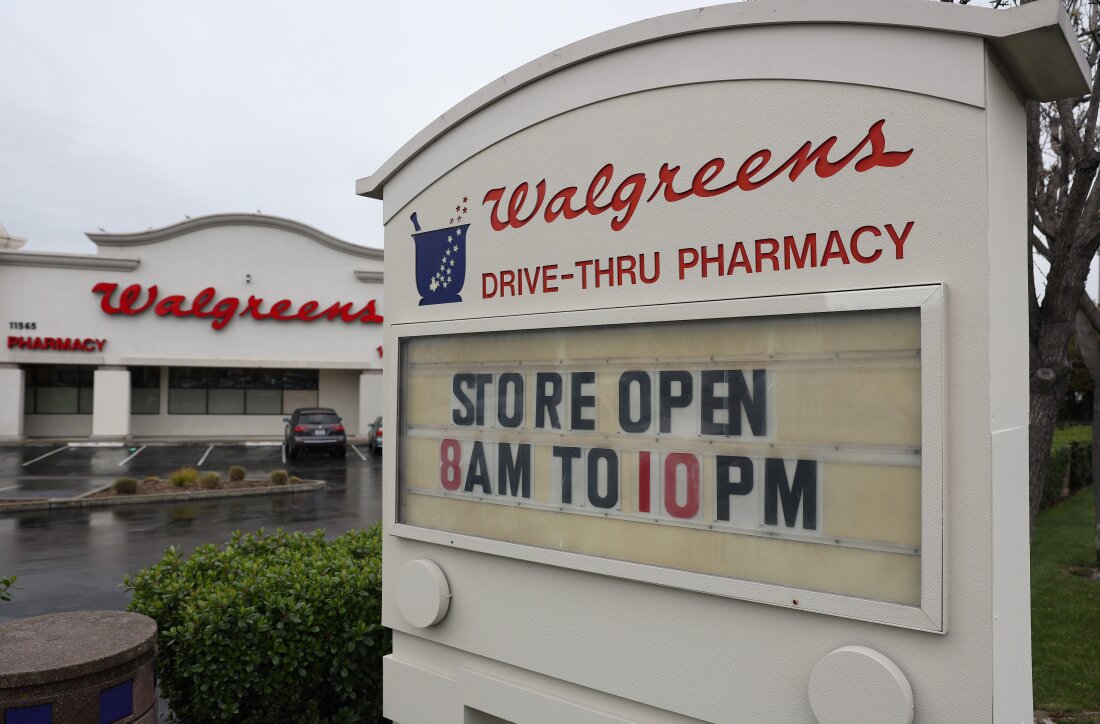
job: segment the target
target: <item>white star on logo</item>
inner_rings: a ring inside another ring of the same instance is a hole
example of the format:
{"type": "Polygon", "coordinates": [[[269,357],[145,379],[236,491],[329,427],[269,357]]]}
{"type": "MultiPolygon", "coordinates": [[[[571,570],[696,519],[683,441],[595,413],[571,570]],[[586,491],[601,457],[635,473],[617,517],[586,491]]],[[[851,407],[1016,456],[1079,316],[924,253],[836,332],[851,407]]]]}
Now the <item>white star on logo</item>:
{"type": "Polygon", "coordinates": [[[434,292],[438,289],[439,285],[439,284],[436,278],[433,278],[430,285],[429,286],[430,291],[434,292]]]}
{"type": "Polygon", "coordinates": [[[456,253],[459,251],[459,247],[457,245],[453,247],[454,252],[456,253]]]}
{"type": "Polygon", "coordinates": [[[460,236],[462,235],[462,230],[460,229],[458,229],[456,233],[460,236]]]}
{"type": "Polygon", "coordinates": [[[452,242],[453,241],[453,237],[449,236],[448,237],[448,242],[452,242]]]}

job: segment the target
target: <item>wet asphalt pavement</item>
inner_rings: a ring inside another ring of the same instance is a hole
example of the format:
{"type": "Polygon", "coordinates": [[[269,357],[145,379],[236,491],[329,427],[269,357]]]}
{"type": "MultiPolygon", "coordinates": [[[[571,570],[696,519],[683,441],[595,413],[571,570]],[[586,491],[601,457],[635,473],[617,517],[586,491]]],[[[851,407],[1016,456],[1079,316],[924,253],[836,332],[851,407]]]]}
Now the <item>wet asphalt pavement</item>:
{"type": "Polygon", "coordinates": [[[137,448],[27,447],[0,448],[0,499],[73,496],[125,476],[165,475],[184,465],[227,473],[229,465],[243,465],[252,477],[266,477],[272,470],[284,469],[303,478],[326,480],[326,488],[309,493],[62,510],[0,513],[0,575],[18,575],[11,602],[0,604],[0,623],[18,618],[61,611],[97,609],[124,609],[130,597],[120,586],[123,577],[155,562],[171,544],[188,553],[203,542],[225,543],[234,530],[254,531],[258,528],[296,530],[325,529],[330,536],[378,522],[381,511],[381,461],[359,446],[362,455],[350,446],[345,458],[335,460],[321,454],[283,462],[280,446],[150,446],[131,458],[137,448]]]}

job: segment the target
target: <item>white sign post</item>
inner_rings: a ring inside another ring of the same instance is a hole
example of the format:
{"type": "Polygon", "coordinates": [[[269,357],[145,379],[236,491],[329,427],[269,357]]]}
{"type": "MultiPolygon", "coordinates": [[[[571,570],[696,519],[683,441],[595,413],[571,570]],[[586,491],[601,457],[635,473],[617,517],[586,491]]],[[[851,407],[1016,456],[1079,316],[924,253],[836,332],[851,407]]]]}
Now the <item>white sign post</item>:
{"type": "Polygon", "coordinates": [[[588,38],[528,64],[469,97],[409,142],[356,190],[384,202],[386,246],[386,403],[384,623],[394,630],[394,653],[385,660],[385,713],[396,722],[850,721],[1029,721],[1031,716],[1027,501],[1026,208],[1023,98],[1050,100],[1088,91],[1081,51],[1056,0],[1002,12],[910,0],[759,1],[664,16],[588,38]]]}

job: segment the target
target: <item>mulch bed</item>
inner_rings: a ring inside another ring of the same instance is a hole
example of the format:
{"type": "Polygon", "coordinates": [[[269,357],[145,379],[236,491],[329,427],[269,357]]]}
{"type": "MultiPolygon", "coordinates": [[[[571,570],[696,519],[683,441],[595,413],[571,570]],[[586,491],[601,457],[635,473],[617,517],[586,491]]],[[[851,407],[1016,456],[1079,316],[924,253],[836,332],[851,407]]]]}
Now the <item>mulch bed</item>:
{"type": "MultiPolygon", "coordinates": [[[[155,481],[138,480],[137,492],[130,494],[118,494],[110,487],[86,497],[91,499],[119,497],[123,498],[138,495],[165,494],[183,494],[208,491],[197,484],[187,487],[179,487],[167,480],[159,479],[155,481]]],[[[215,490],[230,490],[259,489],[277,487],[268,480],[251,480],[231,481],[227,479],[223,479],[215,490]]]]}

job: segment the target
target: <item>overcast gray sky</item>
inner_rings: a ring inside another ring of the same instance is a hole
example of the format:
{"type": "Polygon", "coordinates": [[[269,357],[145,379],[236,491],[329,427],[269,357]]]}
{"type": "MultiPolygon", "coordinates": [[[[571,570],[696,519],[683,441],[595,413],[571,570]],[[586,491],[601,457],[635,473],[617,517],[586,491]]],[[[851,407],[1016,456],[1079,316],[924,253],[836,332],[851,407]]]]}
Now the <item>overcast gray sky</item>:
{"type": "Polygon", "coordinates": [[[51,0],[47,2],[0,2],[0,221],[12,235],[29,238],[26,250],[94,252],[85,231],[129,232],[157,228],[202,214],[257,211],[296,219],[351,242],[382,246],[380,203],[354,196],[354,180],[369,174],[423,126],[474,91],[517,66],[578,39],[640,19],[699,6],[687,0],[557,0],[547,3],[494,0],[377,2],[342,0],[291,3],[280,0],[193,0],[168,3],[143,0],[51,0]]]}

